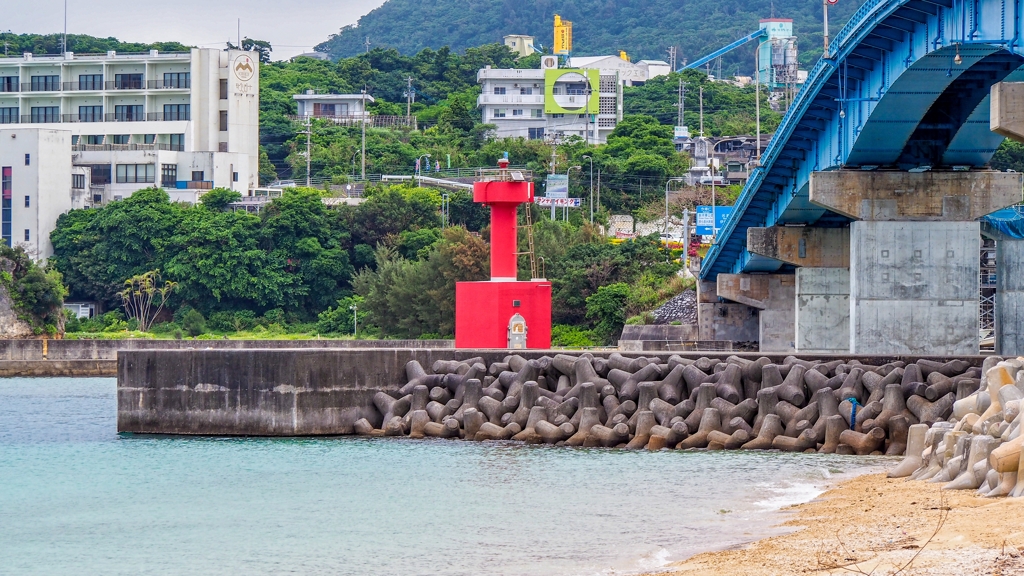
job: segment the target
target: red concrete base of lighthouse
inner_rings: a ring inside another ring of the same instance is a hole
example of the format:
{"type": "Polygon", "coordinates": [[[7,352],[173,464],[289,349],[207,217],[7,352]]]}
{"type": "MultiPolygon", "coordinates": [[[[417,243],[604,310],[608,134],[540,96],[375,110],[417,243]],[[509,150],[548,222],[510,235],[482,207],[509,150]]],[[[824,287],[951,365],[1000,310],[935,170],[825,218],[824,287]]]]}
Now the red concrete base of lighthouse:
{"type": "Polygon", "coordinates": [[[551,283],[547,281],[486,281],[482,282],[460,282],[456,284],[456,305],[455,344],[457,348],[508,348],[508,327],[510,319],[517,313],[524,317],[527,325],[527,347],[533,349],[548,349],[551,344],[551,283]]]}

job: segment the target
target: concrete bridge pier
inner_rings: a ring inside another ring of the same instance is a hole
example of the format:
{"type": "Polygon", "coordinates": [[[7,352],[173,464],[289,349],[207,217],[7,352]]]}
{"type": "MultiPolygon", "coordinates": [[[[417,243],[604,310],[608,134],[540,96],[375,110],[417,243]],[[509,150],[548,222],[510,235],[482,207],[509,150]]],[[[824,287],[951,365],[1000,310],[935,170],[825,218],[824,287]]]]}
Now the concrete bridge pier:
{"type": "Polygon", "coordinates": [[[698,335],[700,341],[715,341],[756,342],[759,337],[759,324],[758,309],[747,305],[739,303],[721,302],[717,292],[717,286],[715,282],[700,280],[698,284],[698,335]]]}
{"type": "Polygon", "coordinates": [[[758,338],[761,352],[775,352],[782,353],[795,352],[795,276],[788,274],[719,274],[717,280],[717,293],[719,297],[748,306],[757,310],[758,328],[758,338]]]}
{"type": "Polygon", "coordinates": [[[747,248],[751,253],[775,259],[798,267],[795,276],[794,329],[794,347],[797,352],[828,353],[847,353],[849,349],[849,287],[850,228],[830,228],[803,226],[774,226],[747,228],[747,248]]]}
{"type": "Polygon", "coordinates": [[[996,241],[996,287],[994,312],[995,324],[995,354],[1007,356],[1024,356],[1024,240],[999,237],[996,241]]]}
{"type": "Polygon", "coordinates": [[[858,354],[968,355],[978,353],[980,216],[1021,200],[1022,174],[985,171],[891,171],[841,170],[812,173],[810,180],[810,201],[856,220],[850,225],[850,352],[858,354]]]}

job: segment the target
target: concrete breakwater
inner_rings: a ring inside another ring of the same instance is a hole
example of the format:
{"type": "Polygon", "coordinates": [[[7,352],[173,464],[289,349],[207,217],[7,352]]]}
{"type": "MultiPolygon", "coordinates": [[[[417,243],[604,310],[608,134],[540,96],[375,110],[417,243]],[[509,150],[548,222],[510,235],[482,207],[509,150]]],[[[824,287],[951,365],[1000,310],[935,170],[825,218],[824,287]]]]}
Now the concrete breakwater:
{"type": "Polygon", "coordinates": [[[558,444],[647,448],[736,448],[869,454],[904,454],[910,425],[946,421],[956,399],[970,396],[981,385],[981,358],[903,359],[737,355],[721,358],[675,355],[644,356],[576,354],[536,351],[513,354],[492,350],[363,350],[133,351],[119,354],[118,429],[127,432],[194,434],[283,435],[347,434],[431,436],[472,439],[510,439],[558,444]]]}
{"type": "Polygon", "coordinates": [[[1020,474],[1024,438],[1021,427],[1024,411],[1024,358],[1005,359],[993,356],[984,360],[978,390],[953,402],[950,417],[930,424],[924,421],[909,428],[905,459],[889,473],[889,477],[910,479],[942,484],[942,490],[976,490],[978,495],[990,497],[1024,496],[1024,474],[1020,474]]]}
{"type": "Polygon", "coordinates": [[[965,360],[898,362],[875,365],[839,360],[824,362],[788,357],[779,365],[765,357],[754,360],[731,356],[724,360],[670,356],[666,362],[611,354],[607,359],[559,354],[530,361],[514,355],[486,366],[482,357],[461,361],[436,360],[429,375],[415,359],[406,365],[407,383],[396,392],[373,394],[374,409],[353,424],[357,435],[456,437],[477,440],[512,439],[524,442],[657,450],[662,448],[767,449],[847,454],[904,454],[910,425],[943,421],[951,414],[956,397],[968,397],[980,387],[981,370],[965,360]]]}

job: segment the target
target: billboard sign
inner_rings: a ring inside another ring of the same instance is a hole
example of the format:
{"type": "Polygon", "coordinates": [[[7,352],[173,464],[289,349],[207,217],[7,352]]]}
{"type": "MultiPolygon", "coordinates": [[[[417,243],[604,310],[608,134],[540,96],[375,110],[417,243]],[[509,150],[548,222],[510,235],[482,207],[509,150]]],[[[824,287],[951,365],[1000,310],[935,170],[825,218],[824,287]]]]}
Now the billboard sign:
{"type": "Polygon", "coordinates": [[[533,201],[540,207],[562,207],[579,208],[582,204],[582,198],[562,198],[538,197],[533,201]]]}
{"type": "Polygon", "coordinates": [[[547,176],[546,187],[546,198],[567,198],[569,185],[568,176],[564,174],[552,174],[547,176]]]}
{"type": "Polygon", "coordinates": [[[711,206],[697,206],[696,211],[696,235],[709,236],[713,235],[724,226],[732,212],[733,206],[715,206],[713,212],[711,206]]]}
{"type": "Polygon", "coordinates": [[[599,93],[600,71],[596,69],[545,69],[544,73],[545,77],[544,100],[544,109],[546,114],[599,114],[599,93]]]}

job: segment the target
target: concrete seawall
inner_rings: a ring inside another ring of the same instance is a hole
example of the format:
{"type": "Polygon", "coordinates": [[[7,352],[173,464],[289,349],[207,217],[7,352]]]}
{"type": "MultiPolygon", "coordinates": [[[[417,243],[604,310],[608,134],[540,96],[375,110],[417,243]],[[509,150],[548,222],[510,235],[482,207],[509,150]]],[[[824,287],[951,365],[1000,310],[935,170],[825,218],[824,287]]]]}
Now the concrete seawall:
{"type": "MultiPolygon", "coordinates": [[[[437,360],[463,360],[481,356],[486,364],[501,361],[509,352],[504,350],[378,349],[141,350],[120,351],[117,358],[119,432],[166,434],[279,436],[352,434],[355,421],[374,411],[372,399],[376,392],[394,393],[407,382],[404,366],[412,359],[429,368],[437,360]]],[[[865,363],[880,364],[896,360],[915,362],[919,357],[903,357],[804,355],[818,360],[855,359],[865,363]]],[[[754,354],[734,354],[751,360],[764,356],[781,364],[784,355],[754,354]]],[[[522,358],[533,359],[560,351],[519,351],[522,358]]],[[[657,357],[666,362],[671,353],[643,354],[646,358],[657,357]]],[[[960,358],[980,367],[983,356],[960,358]]],[[[676,354],[680,357],[717,356],[709,353],[676,354]]],[[[950,358],[929,358],[944,362],[950,358]]],[[[622,354],[633,358],[642,354],[622,354]]]]}
{"type": "Polygon", "coordinates": [[[454,346],[454,341],[448,340],[205,340],[155,340],[137,339],[115,340],[63,340],[19,339],[15,340],[0,340],[0,377],[50,377],[69,376],[74,377],[115,376],[117,372],[117,355],[120,350],[144,350],[226,349],[230,350],[249,349],[347,349],[368,347],[381,348],[414,348],[449,349],[454,346]]]}

